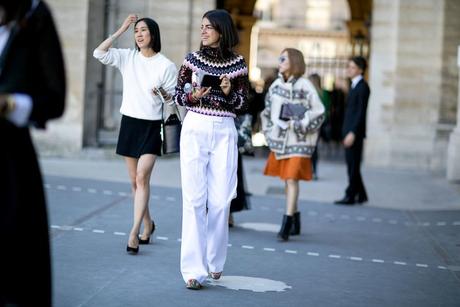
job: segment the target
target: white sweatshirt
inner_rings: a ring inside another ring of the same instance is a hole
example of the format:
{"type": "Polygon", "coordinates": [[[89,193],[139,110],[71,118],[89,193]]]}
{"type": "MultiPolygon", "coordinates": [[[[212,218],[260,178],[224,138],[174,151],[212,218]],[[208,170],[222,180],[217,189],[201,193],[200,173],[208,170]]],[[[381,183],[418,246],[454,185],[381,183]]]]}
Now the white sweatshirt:
{"type": "Polygon", "coordinates": [[[123,49],[111,48],[107,51],[95,49],[92,55],[97,59],[104,64],[116,67],[120,70],[123,80],[123,98],[120,113],[134,118],[150,120],[161,120],[161,99],[157,96],[153,95],[152,90],[155,87],[163,87],[169,95],[174,95],[177,78],[177,70],[175,64],[163,55],[159,53],[151,57],[145,57],[139,51],[132,49],[123,49]]]}

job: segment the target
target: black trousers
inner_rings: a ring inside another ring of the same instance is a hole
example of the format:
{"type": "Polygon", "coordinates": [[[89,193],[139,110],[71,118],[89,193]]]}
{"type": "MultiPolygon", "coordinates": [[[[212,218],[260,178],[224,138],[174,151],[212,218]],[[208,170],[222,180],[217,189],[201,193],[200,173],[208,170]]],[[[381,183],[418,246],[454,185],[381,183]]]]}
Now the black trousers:
{"type": "Polygon", "coordinates": [[[345,155],[347,167],[347,171],[349,180],[348,186],[346,190],[346,196],[354,200],[356,196],[361,199],[367,199],[367,195],[365,187],[362,178],[360,169],[361,165],[362,156],[363,148],[363,139],[355,139],[354,144],[350,147],[345,149],[345,155]]]}

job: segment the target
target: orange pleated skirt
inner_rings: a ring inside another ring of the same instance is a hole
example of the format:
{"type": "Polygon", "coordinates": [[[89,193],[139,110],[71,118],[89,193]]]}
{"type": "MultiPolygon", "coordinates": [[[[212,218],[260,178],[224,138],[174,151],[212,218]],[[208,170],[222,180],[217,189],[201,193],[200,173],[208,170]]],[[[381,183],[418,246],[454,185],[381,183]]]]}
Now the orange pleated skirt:
{"type": "Polygon", "coordinates": [[[291,179],[298,180],[305,180],[307,181],[312,180],[312,164],[310,158],[302,157],[293,157],[285,159],[277,160],[274,153],[272,151],[268,158],[264,171],[264,175],[269,176],[274,176],[279,177],[283,180],[291,179]]]}

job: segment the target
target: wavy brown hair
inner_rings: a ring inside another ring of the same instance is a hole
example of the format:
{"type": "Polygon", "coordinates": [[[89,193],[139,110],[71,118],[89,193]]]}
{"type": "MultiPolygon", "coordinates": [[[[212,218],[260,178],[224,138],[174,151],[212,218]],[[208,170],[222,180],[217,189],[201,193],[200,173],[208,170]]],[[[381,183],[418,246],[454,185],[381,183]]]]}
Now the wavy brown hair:
{"type": "Polygon", "coordinates": [[[299,50],[294,48],[285,48],[281,53],[287,52],[290,64],[290,68],[289,70],[290,74],[294,76],[296,78],[298,78],[304,75],[306,69],[306,65],[304,59],[303,53],[299,50]]]}

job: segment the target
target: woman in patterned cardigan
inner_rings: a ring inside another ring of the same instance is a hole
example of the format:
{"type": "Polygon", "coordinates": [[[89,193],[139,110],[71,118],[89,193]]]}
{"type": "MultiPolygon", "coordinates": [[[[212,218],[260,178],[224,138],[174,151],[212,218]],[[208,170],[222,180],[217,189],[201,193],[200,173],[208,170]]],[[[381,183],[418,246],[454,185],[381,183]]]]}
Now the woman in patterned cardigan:
{"type": "Polygon", "coordinates": [[[283,221],[278,236],[281,240],[287,241],[290,235],[300,235],[300,213],[297,207],[299,186],[299,180],[312,180],[311,156],[315,148],[318,132],[324,118],[324,108],[313,85],[307,79],[302,77],[305,72],[305,64],[303,55],[298,49],[288,48],[283,50],[279,59],[279,78],[272,83],[266,96],[266,109],[261,113],[262,128],[271,151],[263,174],[270,176],[277,176],[286,182],[286,213],[283,217],[283,221]],[[287,119],[281,116],[282,105],[303,105],[303,112],[287,119]]]}

